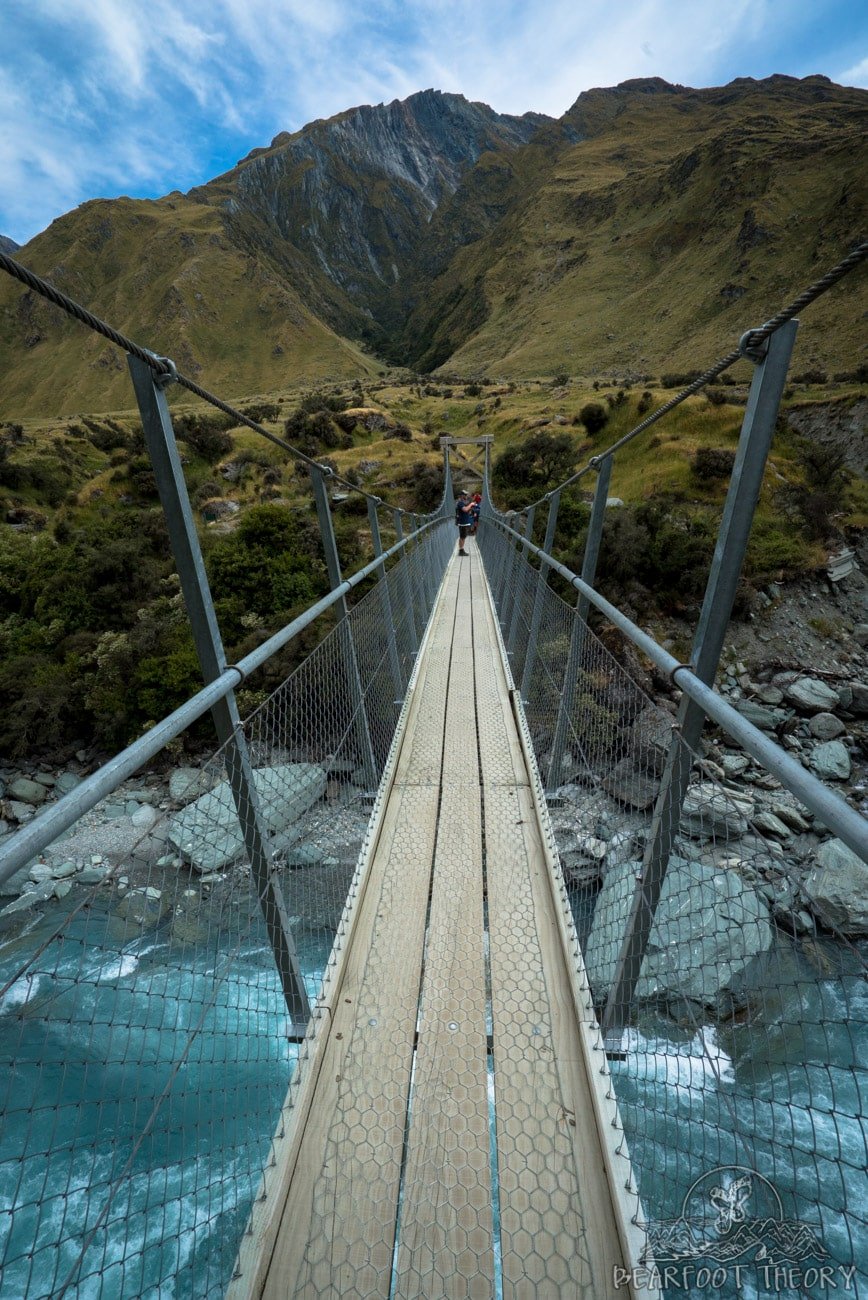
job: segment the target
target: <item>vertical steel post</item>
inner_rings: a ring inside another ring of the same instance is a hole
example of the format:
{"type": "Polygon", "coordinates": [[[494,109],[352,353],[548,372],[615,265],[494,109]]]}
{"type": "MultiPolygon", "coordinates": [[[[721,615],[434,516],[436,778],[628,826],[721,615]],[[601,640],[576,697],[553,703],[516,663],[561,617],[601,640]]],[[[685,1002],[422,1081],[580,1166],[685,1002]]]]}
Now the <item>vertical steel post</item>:
{"type": "MultiPolygon", "coordinates": [[[[199,660],[206,685],[221,675],[227,667],[226,659],[175,439],[167,399],[154,371],[138,357],[127,357],[156,481],[199,660]]],[[[225,747],[227,775],[291,1022],[290,1037],[303,1036],[310,1009],[280,884],[272,862],[267,829],[262,817],[253,771],[234,695],[231,691],[211,708],[220,746],[225,747]]]]}
{"type": "Polygon", "coordinates": [[[454,508],[453,495],[453,488],[451,470],[450,445],[448,439],[441,438],[441,443],[444,459],[444,500],[443,507],[445,517],[449,517],[449,511],[454,508]]]}
{"type": "MultiPolygon", "coordinates": [[[[339,617],[337,629],[342,639],[342,652],[347,668],[347,681],[362,769],[370,789],[375,789],[378,783],[378,772],[365,708],[364,697],[346,601],[342,596],[337,605],[339,617]]],[[[328,575],[333,590],[343,584],[325,476],[322,470],[311,468],[310,472],[328,575]]]]}
{"type": "MultiPolygon", "coordinates": [[[[506,601],[508,596],[512,562],[514,550],[516,543],[513,538],[504,532],[504,546],[503,561],[498,578],[498,589],[496,602],[498,615],[501,628],[505,633],[506,625],[504,614],[506,601]]],[[[516,511],[508,511],[504,517],[504,521],[510,528],[515,529],[518,521],[516,511]]]]}
{"type": "MultiPolygon", "coordinates": [[[[528,696],[535,662],[537,643],[545,592],[549,576],[549,566],[545,558],[542,558],[537,581],[531,624],[521,685],[521,697],[526,700],[528,696]]],[[[557,522],[560,494],[559,488],[551,494],[549,498],[546,532],[543,547],[544,555],[548,556],[552,550],[557,522]]]]}
{"type": "MultiPolygon", "coordinates": [[[[406,612],[411,654],[416,655],[421,639],[416,625],[414,604],[412,596],[412,588],[409,569],[410,559],[409,550],[406,546],[399,562],[401,568],[404,591],[404,608],[406,612]]],[[[394,509],[393,517],[397,541],[403,541],[403,526],[402,515],[400,509],[394,509]]]]}
{"type": "MultiPolygon", "coordinates": [[[[511,668],[516,651],[516,640],[519,628],[525,574],[533,571],[521,545],[517,542],[515,548],[515,556],[512,567],[515,577],[515,585],[514,598],[507,643],[507,647],[511,668]]],[[[536,506],[532,505],[526,514],[521,532],[522,536],[531,540],[536,506]]],[[[514,672],[514,681],[520,674],[514,672]]]]}
{"type": "MultiPolygon", "coordinates": [[[[552,794],[561,783],[561,770],[572,711],[577,677],[585,640],[590,603],[583,595],[579,594],[572,629],[570,646],[564,677],[547,777],[547,793],[552,794]]],[[[594,585],[602,535],[613,460],[613,456],[603,456],[597,463],[597,480],[583,558],[581,577],[590,587],[594,585]]]]}
{"type": "MultiPolygon", "coordinates": [[[[385,564],[381,563],[377,569],[378,582],[383,625],[387,639],[387,648],[394,687],[395,700],[399,701],[403,699],[404,690],[396,642],[395,632],[388,581],[385,564]]],[[[367,500],[368,515],[375,558],[380,558],[383,553],[376,502],[369,496],[367,500]]]]}
{"type": "MultiPolygon", "coordinates": [[[[771,334],[764,356],[748,358],[756,363],[737,452],[690,660],[694,673],[707,685],[713,685],[743,563],[798,325],[795,319],[771,334]]],[[[625,1023],[651,932],[674,840],[680,828],[681,811],[705,718],[703,710],[685,695],[681,702],[655,808],[651,828],[613,980],[602,1015],[603,1033],[617,1030],[625,1023]]]]}

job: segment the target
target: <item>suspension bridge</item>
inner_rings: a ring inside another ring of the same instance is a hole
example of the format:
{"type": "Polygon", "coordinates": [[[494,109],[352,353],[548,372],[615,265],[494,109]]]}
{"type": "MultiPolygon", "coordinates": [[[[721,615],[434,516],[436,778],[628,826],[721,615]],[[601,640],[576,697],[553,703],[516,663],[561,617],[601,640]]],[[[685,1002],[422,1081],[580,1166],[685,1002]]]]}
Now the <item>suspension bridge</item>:
{"type": "Polygon", "coordinates": [[[493,508],[485,453],[482,524],[463,561],[455,554],[451,440],[444,439],[445,499],[432,516],[407,515],[367,495],[374,560],[347,579],[341,574],[329,495],[337,477],[107,325],[2,253],[0,267],[125,350],[205,683],[200,692],[0,845],[0,880],[73,850],[79,829],[106,798],[142,796],[143,773],[171,740],[210,710],[220,745],[191,788],[103,876],[18,911],[0,939],[0,1032],[8,1065],[0,1164],[0,1294],[18,1297],[121,1296],[595,1297],[645,1294],[822,1295],[868,1287],[864,1049],[868,1035],[863,948],[831,923],[784,927],[773,905],[791,875],[784,850],[761,835],[750,797],[705,758],[706,725],[776,798],[779,815],[829,831],[843,854],[868,864],[868,822],[713,688],[801,311],[867,257],[864,244],[727,356],[558,488],[516,513],[493,508]],[[742,356],[755,371],[690,662],[681,664],[593,586],[613,457],[620,448],[742,356]],[[165,388],[176,381],[286,448],[309,472],[332,592],[236,664],[227,664],[172,430],[165,388]],[[240,719],[234,691],[318,619],[331,621],[316,649],[250,718],[240,719]],[[554,556],[560,492],[586,474],[596,483],[581,575],[554,556]],[[588,622],[593,609],[682,693],[675,715],[611,651],[588,622]]]}

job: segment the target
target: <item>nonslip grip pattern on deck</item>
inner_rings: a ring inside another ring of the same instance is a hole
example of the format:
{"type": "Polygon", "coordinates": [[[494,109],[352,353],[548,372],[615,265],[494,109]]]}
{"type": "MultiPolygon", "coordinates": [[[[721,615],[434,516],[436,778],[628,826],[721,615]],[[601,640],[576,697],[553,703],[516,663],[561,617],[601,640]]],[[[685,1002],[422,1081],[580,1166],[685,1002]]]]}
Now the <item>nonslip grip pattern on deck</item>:
{"type": "Polygon", "coordinates": [[[569,996],[556,987],[564,972],[543,969],[552,960],[553,928],[538,927],[539,875],[545,868],[534,804],[507,694],[487,592],[474,548],[470,560],[452,563],[437,606],[378,847],[361,910],[311,1116],[307,1123],[264,1296],[397,1297],[409,1300],[486,1300],[496,1294],[496,1266],[506,1300],[607,1295],[606,1276],[590,1263],[573,1110],[581,1104],[570,1084],[576,1062],[563,1069],[555,1058],[559,1047],[579,1056],[562,1025],[569,996]],[[496,1155],[492,1162],[489,1062],[486,1031],[489,962],[493,1040],[496,1155]],[[500,1214],[496,1219],[493,1165],[499,1182],[500,1214]],[[484,880],[487,865],[489,936],[486,932],[484,880]]]}

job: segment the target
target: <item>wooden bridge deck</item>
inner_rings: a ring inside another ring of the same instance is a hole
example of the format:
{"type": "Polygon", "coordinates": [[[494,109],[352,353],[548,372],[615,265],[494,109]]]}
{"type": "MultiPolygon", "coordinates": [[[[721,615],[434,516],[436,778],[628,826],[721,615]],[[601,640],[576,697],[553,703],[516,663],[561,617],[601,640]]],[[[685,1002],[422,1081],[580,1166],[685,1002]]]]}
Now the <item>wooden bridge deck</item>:
{"type": "Polygon", "coordinates": [[[640,1242],[618,1188],[609,1139],[600,1051],[591,1057],[559,908],[525,756],[513,713],[487,588],[475,546],[450,564],[432,621],[375,847],[350,917],[343,964],[320,1009],[320,1029],[290,1091],[277,1157],[239,1259],[231,1297],[494,1297],[605,1297],[632,1293],[613,1286],[613,1269],[634,1263],[640,1242]]]}

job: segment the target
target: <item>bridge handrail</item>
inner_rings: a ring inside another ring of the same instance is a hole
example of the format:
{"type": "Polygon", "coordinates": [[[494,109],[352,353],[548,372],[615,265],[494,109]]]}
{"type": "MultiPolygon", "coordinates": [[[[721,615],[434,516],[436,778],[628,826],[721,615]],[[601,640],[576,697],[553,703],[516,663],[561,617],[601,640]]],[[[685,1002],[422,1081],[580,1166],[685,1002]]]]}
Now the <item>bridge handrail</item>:
{"type": "Polygon", "coordinates": [[[785,751],[766,736],[697,676],[691,667],[680,662],[582,579],[503,520],[495,517],[492,521],[506,534],[566,581],[595,607],[710,717],[721,726],[755,758],[792,790],[817,817],[845,843],[868,863],[868,821],[785,751]]]}
{"type": "Polygon", "coordinates": [[[43,850],[87,812],[200,717],[276,653],[380,568],[385,561],[397,556],[425,532],[444,521],[435,518],[427,521],[343,582],[235,664],[227,666],[220,676],[198,692],[21,829],[12,838],[12,842],[0,851],[0,884],[43,850]]]}

